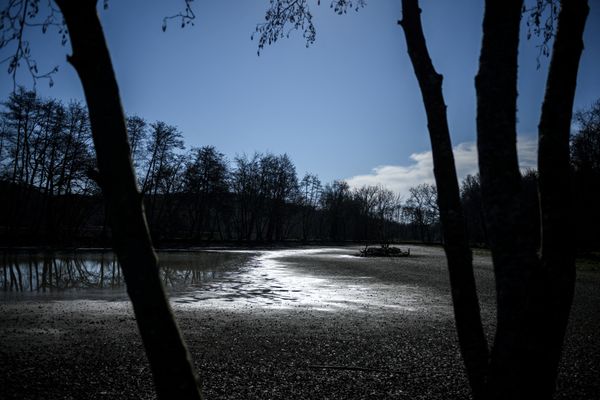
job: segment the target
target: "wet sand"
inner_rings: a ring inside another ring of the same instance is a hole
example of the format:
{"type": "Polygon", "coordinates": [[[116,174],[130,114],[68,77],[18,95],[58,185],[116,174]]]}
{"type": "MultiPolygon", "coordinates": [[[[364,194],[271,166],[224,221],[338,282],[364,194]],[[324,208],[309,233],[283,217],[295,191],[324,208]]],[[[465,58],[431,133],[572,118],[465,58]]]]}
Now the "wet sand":
{"type": "MultiPolygon", "coordinates": [[[[365,398],[430,399],[469,398],[469,393],[455,337],[445,260],[440,248],[411,246],[411,258],[369,259],[351,257],[356,248],[253,252],[253,263],[229,279],[215,280],[201,288],[172,292],[171,299],[176,317],[192,354],[207,399],[361,399],[365,398]]],[[[32,297],[0,300],[0,399],[154,399],[151,377],[129,303],[121,298],[106,300],[83,296],[69,299],[32,297]]],[[[598,399],[600,391],[600,273],[581,271],[578,278],[575,299],[556,398],[598,399]]],[[[486,331],[491,335],[494,325],[493,277],[489,257],[482,253],[474,258],[486,331]]]]}

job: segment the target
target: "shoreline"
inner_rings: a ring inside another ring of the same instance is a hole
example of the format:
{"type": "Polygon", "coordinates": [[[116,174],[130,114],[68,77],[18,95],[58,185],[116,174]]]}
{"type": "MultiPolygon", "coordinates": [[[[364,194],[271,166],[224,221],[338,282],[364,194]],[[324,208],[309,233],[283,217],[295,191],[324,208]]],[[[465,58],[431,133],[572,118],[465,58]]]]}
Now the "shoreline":
{"type": "MultiPolygon", "coordinates": [[[[419,247],[415,257],[386,260],[338,257],[323,253],[309,256],[300,252],[290,252],[276,260],[282,264],[269,267],[310,279],[307,288],[318,282],[335,293],[348,293],[344,299],[327,298],[325,303],[313,298],[307,302],[291,299],[268,304],[271,298],[241,295],[238,301],[186,300],[189,296],[170,295],[175,316],[190,350],[207,399],[385,398],[404,399],[468,399],[469,392],[457,343],[443,253],[440,248],[419,247]],[[418,295],[403,300],[401,295],[411,290],[418,295]]],[[[151,378],[130,305],[127,300],[47,299],[42,296],[24,301],[0,302],[0,379],[0,397],[8,399],[44,399],[48,398],[85,399],[155,399],[151,378]]],[[[555,399],[598,399],[600,383],[597,377],[600,353],[600,273],[583,273],[578,277],[576,290],[555,399]]],[[[475,272],[480,294],[484,326],[491,344],[495,327],[495,300],[491,261],[486,255],[477,255],[475,272]]],[[[334,254],[345,255],[351,249],[343,248],[334,254]]],[[[280,274],[268,276],[284,283],[280,274]]]]}

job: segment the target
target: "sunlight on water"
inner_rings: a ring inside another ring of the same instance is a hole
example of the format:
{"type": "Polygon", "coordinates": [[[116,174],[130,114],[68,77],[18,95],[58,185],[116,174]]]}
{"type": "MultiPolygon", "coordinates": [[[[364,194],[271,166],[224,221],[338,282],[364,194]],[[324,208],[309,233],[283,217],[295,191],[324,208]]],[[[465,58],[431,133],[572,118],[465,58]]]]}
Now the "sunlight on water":
{"type": "MultiPolygon", "coordinates": [[[[362,312],[372,312],[378,310],[392,310],[400,312],[428,312],[434,309],[438,296],[426,287],[403,284],[399,281],[383,281],[370,275],[372,270],[389,264],[389,260],[370,260],[354,256],[354,250],[346,248],[314,248],[308,249],[260,250],[211,250],[160,253],[161,267],[160,276],[175,307],[202,307],[240,310],[252,308],[271,309],[309,308],[314,310],[333,311],[352,310],[362,312]]],[[[4,255],[0,263],[0,285],[5,299],[19,300],[32,296],[43,296],[57,300],[89,299],[96,298],[113,301],[127,301],[121,267],[112,253],[84,252],[73,253],[21,254],[4,255]]]]}
{"type": "Polygon", "coordinates": [[[316,276],[308,272],[305,267],[312,264],[327,262],[328,259],[346,259],[358,260],[355,256],[347,254],[348,250],[332,249],[303,249],[262,251],[249,261],[247,267],[234,280],[226,279],[219,282],[213,282],[199,290],[188,293],[184,296],[174,298],[174,302],[179,305],[237,308],[244,307],[253,307],[287,309],[303,307],[326,311],[346,310],[365,311],[387,308],[408,312],[420,310],[419,297],[424,295],[422,288],[393,284],[373,283],[370,277],[364,276],[350,278],[340,277],[316,276]],[[294,257],[294,263],[285,259],[294,257]]]}

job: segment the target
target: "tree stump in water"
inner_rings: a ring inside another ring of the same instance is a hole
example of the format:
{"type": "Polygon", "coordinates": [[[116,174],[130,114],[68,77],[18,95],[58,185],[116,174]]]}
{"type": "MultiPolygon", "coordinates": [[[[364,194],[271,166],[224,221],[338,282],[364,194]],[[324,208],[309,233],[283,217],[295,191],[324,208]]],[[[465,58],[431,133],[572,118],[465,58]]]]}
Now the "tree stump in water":
{"type": "Polygon", "coordinates": [[[379,247],[372,247],[366,246],[365,249],[359,251],[358,256],[363,257],[406,257],[410,256],[410,247],[405,251],[401,250],[400,248],[387,245],[382,245],[379,247]]]}

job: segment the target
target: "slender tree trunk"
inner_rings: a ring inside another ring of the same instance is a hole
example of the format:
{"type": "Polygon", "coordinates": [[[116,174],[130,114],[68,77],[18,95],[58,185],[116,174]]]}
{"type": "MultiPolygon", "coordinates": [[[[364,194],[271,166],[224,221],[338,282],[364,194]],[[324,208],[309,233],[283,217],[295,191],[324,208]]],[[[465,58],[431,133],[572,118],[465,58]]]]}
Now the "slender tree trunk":
{"type": "Polygon", "coordinates": [[[537,334],[541,349],[539,363],[541,382],[540,391],[544,398],[550,398],[554,392],[559,361],[572,301],[575,283],[575,245],[571,239],[574,228],[572,222],[569,139],[579,60],[583,49],[583,33],[589,8],[586,0],[562,0],[557,31],[554,43],[539,127],[538,169],[539,173],[539,193],[541,212],[541,257],[543,278],[539,283],[542,293],[540,300],[544,311],[537,314],[539,330],[537,334]]]}
{"type": "Polygon", "coordinates": [[[66,21],[74,53],[68,60],[75,67],[82,83],[88,107],[99,172],[99,183],[103,191],[112,230],[113,246],[123,270],[129,294],[152,371],[159,398],[164,399],[200,399],[199,389],[188,352],[175,322],[159,278],[157,258],[152,246],[143,209],[142,199],[136,185],[136,180],[131,161],[124,114],[121,106],[118,88],[102,29],[96,13],[96,0],[56,0],[66,21]]]}
{"type": "Polygon", "coordinates": [[[468,243],[455,166],[442,89],[443,76],[436,72],[430,58],[423,33],[420,17],[420,9],[417,0],[402,0],[403,19],[399,22],[405,33],[408,51],[421,91],[426,111],[434,165],[434,172],[438,194],[437,200],[441,218],[444,246],[448,264],[456,325],[460,346],[474,398],[478,399],[483,395],[488,362],[488,352],[487,343],[481,322],[480,311],[473,271],[472,256],[468,243]]]}

